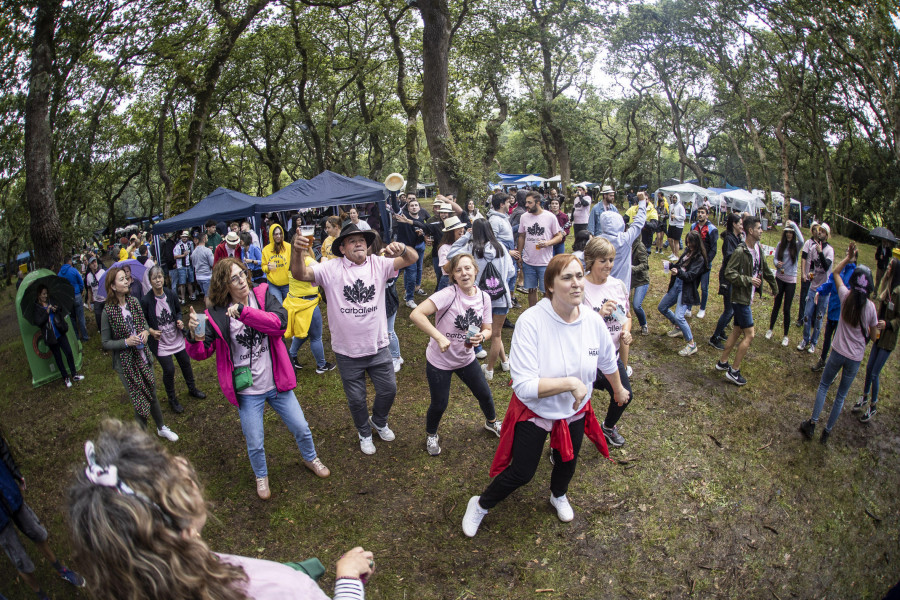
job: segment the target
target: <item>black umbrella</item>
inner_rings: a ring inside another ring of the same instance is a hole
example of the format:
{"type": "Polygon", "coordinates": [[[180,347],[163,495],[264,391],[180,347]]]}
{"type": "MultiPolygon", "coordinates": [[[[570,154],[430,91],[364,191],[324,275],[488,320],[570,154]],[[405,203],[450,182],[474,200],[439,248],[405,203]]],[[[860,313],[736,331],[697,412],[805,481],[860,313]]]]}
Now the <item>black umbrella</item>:
{"type": "Polygon", "coordinates": [[[35,313],[39,285],[44,284],[48,290],[50,304],[56,304],[64,314],[72,314],[74,307],[74,289],[71,283],[64,278],[56,275],[48,275],[29,282],[27,287],[23,294],[20,305],[23,317],[32,324],[36,324],[35,313]]]}
{"type": "Polygon", "coordinates": [[[883,227],[877,227],[870,231],[870,235],[875,238],[888,241],[892,243],[896,243],[898,241],[891,231],[883,227]]]}

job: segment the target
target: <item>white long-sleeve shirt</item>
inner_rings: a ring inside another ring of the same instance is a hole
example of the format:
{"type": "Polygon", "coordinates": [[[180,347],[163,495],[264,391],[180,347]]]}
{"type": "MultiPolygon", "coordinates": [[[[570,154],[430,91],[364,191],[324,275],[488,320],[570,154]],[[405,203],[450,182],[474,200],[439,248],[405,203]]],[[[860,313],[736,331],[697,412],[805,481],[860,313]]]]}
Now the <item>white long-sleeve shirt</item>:
{"type": "Polygon", "coordinates": [[[581,307],[577,320],[567,324],[554,310],[550,300],[545,298],[522,313],[516,323],[511,345],[510,362],[514,391],[519,399],[539,417],[550,420],[567,419],[579,411],[590,398],[590,392],[598,370],[605,374],[617,373],[616,352],[610,334],[601,317],[586,307],[581,307]],[[577,377],[585,384],[589,392],[577,407],[573,407],[574,397],[571,391],[539,399],[538,394],[539,378],[577,377]]]}

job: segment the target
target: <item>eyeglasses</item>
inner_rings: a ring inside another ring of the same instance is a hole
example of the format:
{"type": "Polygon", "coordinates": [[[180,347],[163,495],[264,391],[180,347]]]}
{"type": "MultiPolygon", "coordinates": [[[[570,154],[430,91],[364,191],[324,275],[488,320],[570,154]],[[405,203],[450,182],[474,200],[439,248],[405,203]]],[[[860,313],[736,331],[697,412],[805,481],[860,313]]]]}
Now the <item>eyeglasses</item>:
{"type": "Polygon", "coordinates": [[[236,286],[241,284],[241,282],[245,280],[247,276],[246,272],[242,271],[237,275],[233,275],[230,279],[231,284],[236,286]]]}

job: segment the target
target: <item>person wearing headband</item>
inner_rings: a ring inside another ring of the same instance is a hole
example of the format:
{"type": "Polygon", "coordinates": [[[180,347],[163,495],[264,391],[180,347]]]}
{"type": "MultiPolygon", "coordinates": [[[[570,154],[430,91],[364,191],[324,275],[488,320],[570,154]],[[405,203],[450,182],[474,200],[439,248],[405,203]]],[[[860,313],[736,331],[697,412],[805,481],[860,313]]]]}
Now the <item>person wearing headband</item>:
{"type": "MultiPolygon", "coordinates": [[[[260,559],[213,552],[201,536],[207,517],[206,501],[197,475],[188,459],[172,455],[137,427],[106,419],[96,440],[85,443],[86,468],[77,473],[69,489],[69,514],[75,548],[87,569],[85,576],[97,598],[129,598],[133,600],[171,600],[187,598],[215,598],[221,600],[235,600],[253,598],[289,598],[319,600],[328,598],[304,569],[312,562],[322,571],[321,563],[314,561],[283,564],[260,559]]],[[[337,559],[334,600],[363,599],[365,593],[363,584],[375,571],[373,554],[357,546],[337,559]]]]}

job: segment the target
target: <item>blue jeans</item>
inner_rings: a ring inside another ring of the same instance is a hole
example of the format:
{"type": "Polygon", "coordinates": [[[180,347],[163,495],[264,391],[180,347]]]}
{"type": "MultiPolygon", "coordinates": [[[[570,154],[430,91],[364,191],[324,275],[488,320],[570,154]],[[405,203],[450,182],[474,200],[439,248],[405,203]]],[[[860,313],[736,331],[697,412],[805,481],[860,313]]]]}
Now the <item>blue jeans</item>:
{"type": "Polygon", "coordinates": [[[707,303],[708,299],[708,293],[710,277],[710,272],[708,269],[701,277],[701,297],[700,310],[706,310],[707,303]]]}
{"type": "Polygon", "coordinates": [[[815,300],[816,289],[811,284],[806,300],[805,319],[803,331],[803,342],[816,346],[821,328],[822,319],[828,308],[829,296],[820,296],[817,303],[815,300]]]}
{"type": "Polygon", "coordinates": [[[647,284],[634,288],[634,293],[632,305],[636,316],[637,316],[640,326],[643,327],[647,325],[646,315],[642,307],[642,304],[648,292],[649,284],[647,284]]]}
{"type": "Polygon", "coordinates": [[[293,391],[279,392],[274,388],[267,393],[256,395],[238,394],[240,420],[246,443],[251,466],[257,478],[267,477],[267,470],[264,443],[263,415],[266,402],[275,410],[294,437],[303,459],[311,462],[317,456],[311,431],[293,391]]]}
{"type": "Polygon", "coordinates": [[[693,340],[691,330],[684,316],[687,311],[687,306],[682,303],[682,287],[683,283],[681,279],[675,278],[675,282],[658,305],[658,311],[672,323],[680,329],[685,340],[689,342],[693,340]],[[670,309],[672,305],[677,305],[676,312],[672,313],[670,309]]]}
{"type": "Polygon", "coordinates": [[[563,254],[565,251],[565,238],[564,240],[557,244],[553,246],[553,256],[560,255],[558,254],[563,254]]]}
{"type": "Polygon", "coordinates": [[[87,331],[85,317],[83,302],[83,294],[80,292],[75,294],[74,299],[74,319],[71,320],[75,323],[76,330],[75,332],[77,337],[83,341],[87,341],[89,338],[87,331]]]}
{"type": "Polygon", "coordinates": [[[289,285],[285,285],[281,286],[275,285],[269,282],[268,291],[271,295],[277,299],[279,303],[283,303],[289,291],[289,285]]]}
{"type": "Polygon", "coordinates": [[[726,338],[725,333],[725,328],[731,320],[734,314],[733,305],[731,301],[731,289],[729,286],[728,288],[723,296],[723,301],[724,307],[723,312],[719,319],[714,333],[712,337],[722,339],[726,338]]]}
{"type": "Polygon", "coordinates": [[[449,286],[449,276],[446,274],[441,274],[438,284],[435,291],[439,291],[449,286]]]}
{"type": "Polygon", "coordinates": [[[836,423],[843,406],[844,401],[857,373],[861,361],[854,361],[844,356],[835,350],[831,352],[824,368],[818,389],[811,419],[813,423],[817,422],[824,405],[828,391],[839,371],[843,372],[825,430],[830,432],[836,423]]]}
{"type": "Polygon", "coordinates": [[[293,360],[305,341],[309,338],[310,342],[311,351],[318,367],[323,368],[326,362],[324,352],[324,346],[322,341],[323,321],[320,309],[317,305],[314,310],[307,336],[303,338],[293,337],[289,350],[289,354],[293,360]]]}
{"type": "Polygon", "coordinates": [[[401,354],[398,336],[397,338],[394,328],[395,323],[398,312],[393,312],[395,313],[387,318],[387,322],[389,339],[389,350],[393,359],[401,359],[401,354]]]}
{"type": "Polygon", "coordinates": [[[871,389],[871,402],[873,405],[877,402],[880,383],[880,373],[883,367],[892,352],[881,348],[875,344],[870,351],[869,358],[866,368],[864,390],[864,395],[869,395],[871,389]]]}
{"type": "Polygon", "coordinates": [[[415,290],[421,283],[425,245],[424,243],[414,246],[418,256],[416,262],[400,270],[404,278],[405,299],[403,300],[408,301],[413,299],[415,290]]]}

